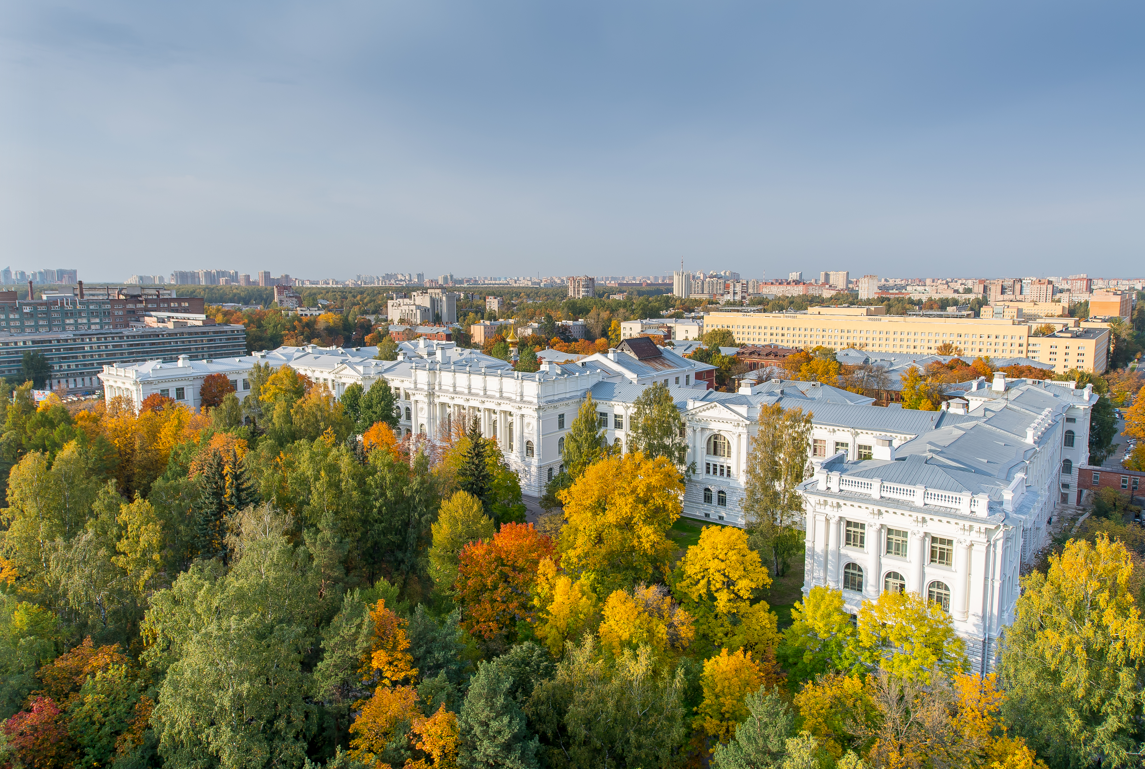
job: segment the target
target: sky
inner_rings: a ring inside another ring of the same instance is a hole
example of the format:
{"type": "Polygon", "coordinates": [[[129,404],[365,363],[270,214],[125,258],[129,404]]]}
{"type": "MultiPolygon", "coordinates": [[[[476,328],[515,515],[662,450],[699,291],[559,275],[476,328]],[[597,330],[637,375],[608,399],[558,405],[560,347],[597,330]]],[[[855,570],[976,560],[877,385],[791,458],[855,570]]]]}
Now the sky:
{"type": "Polygon", "coordinates": [[[1,0],[0,5],[0,268],[79,268],[81,279],[110,281],[180,269],[229,269],[316,278],[404,272],[465,275],[668,274],[674,269],[733,270],[748,278],[836,270],[892,276],[1140,276],[1145,265],[1145,2],[884,2],[537,0],[326,0],[322,2],[1,0]]]}

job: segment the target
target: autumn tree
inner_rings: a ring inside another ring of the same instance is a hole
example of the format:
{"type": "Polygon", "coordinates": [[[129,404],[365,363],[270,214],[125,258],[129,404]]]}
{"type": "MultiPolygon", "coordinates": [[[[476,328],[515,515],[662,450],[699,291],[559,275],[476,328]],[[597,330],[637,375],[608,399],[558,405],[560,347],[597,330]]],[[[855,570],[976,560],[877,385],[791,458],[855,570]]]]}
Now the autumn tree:
{"type": "Polygon", "coordinates": [[[235,385],[226,375],[219,373],[212,373],[205,377],[200,387],[200,408],[214,408],[220,405],[226,395],[235,392],[235,385]]]}
{"type": "Polygon", "coordinates": [[[998,671],[1008,693],[1003,709],[1006,723],[1054,766],[1088,766],[1100,759],[1103,766],[1131,766],[1140,741],[1142,671],[1145,664],[1145,626],[1134,596],[1134,562],[1124,545],[1100,534],[1093,545],[1083,540],[1068,541],[1060,555],[1052,555],[1047,573],[1035,571],[1023,578],[1014,624],[1007,630],[998,671]]]}
{"type": "Polygon", "coordinates": [[[588,392],[565,438],[564,449],[562,459],[570,479],[577,480],[589,466],[593,465],[609,454],[605,441],[605,430],[599,423],[595,402],[588,392]]]}
{"type": "Polygon", "coordinates": [[[599,633],[601,648],[615,658],[621,656],[622,651],[646,647],[659,661],[687,650],[695,636],[694,619],[674,601],[665,586],[640,584],[629,590],[615,590],[605,601],[599,633]]]}
{"type": "Polygon", "coordinates": [[[568,642],[578,640],[586,631],[590,630],[599,609],[596,598],[589,579],[583,577],[574,581],[572,577],[561,572],[552,558],[545,558],[539,563],[537,578],[533,593],[533,604],[536,610],[535,635],[554,657],[561,657],[568,642]]]}
{"type": "Polygon", "coordinates": [[[757,431],[751,438],[746,472],[743,508],[746,526],[754,542],[769,554],[775,576],[786,574],[791,558],[802,544],[802,534],[798,529],[803,517],[803,498],[799,486],[807,478],[808,466],[807,455],[812,425],[812,414],[797,408],[785,409],[778,403],[760,406],[757,431]]]}
{"type": "Polygon", "coordinates": [[[688,549],[678,567],[674,590],[686,610],[695,618],[697,637],[713,649],[723,647],[733,650],[744,648],[756,651],[757,656],[771,654],[777,642],[776,618],[760,595],[772,583],[758,553],[749,547],[747,534],[742,529],[720,526],[708,526],[703,529],[698,543],[688,549]]]}
{"type": "Polygon", "coordinates": [[[666,576],[670,558],[676,548],[666,534],[680,514],[683,485],[679,471],[664,457],[647,459],[641,453],[606,458],[589,467],[571,487],[559,494],[567,518],[559,539],[563,567],[576,574],[594,572],[602,589],[608,591],[640,581],[651,582],[666,576]]]}
{"type": "Polygon", "coordinates": [[[701,338],[704,345],[709,348],[732,347],[739,347],[733,333],[730,329],[719,328],[708,331],[701,338]]]}
{"type": "Polygon", "coordinates": [[[375,424],[382,423],[393,429],[397,429],[399,422],[395,394],[384,378],[378,377],[361,397],[358,412],[354,418],[354,428],[356,433],[362,434],[375,424]]]}
{"type": "Polygon", "coordinates": [[[934,411],[938,409],[941,403],[941,389],[924,376],[922,371],[912,365],[902,377],[901,388],[902,405],[904,409],[910,409],[926,411],[934,411]]]}
{"type": "Polygon", "coordinates": [[[749,714],[746,698],[766,683],[774,685],[776,676],[762,667],[754,660],[750,651],[738,650],[730,654],[723,648],[720,654],[705,661],[701,678],[703,697],[701,704],[696,708],[695,728],[719,742],[726,743],[733,737],[738,723],[746,719],[749,714]]]}
{"type": "Polygon", "coordinates": [[[458,601],[463,611],[463,624],[467,631],[496,646],[516,639],[518,626],[526,623],[532,614],[531,594],[540,560],[554,555],[555,549],[551,539],[537,532],[531,524],[506,523],[489,541],[471,542],[461,551],[455,588],[458,601]]]}
{"type": "Polygon", "coordinates": [[[858,664],[857,633],[850,614],[845,611],[842,592],[821,586],[814,586],[802,602],[796,602],[792,610],[792,624],[785,630],[777,655],[791,677],[796,681],[809,680],[832,670],[849,671],[858,664]]]}
{"type": "Polygon", "coordinates": [[[857,640],[860,660],[872,668],[877,667],[885,669],[896,677],[926,682],[931,680],[933,671],[937,669],[950,676],[966,667],[965,644],[955,632],[950,615],[937,604],[924,599],[916,593],[884,591],[875,602],[864,601],[857,618],[857,640]]]}
{"type": "Polygon", "coordinates": [[[661,382],[657,382],[644,389],[635,401],[626,448],[631,453],[641,452],[647,457],[665,457],[675,466],[681,468],[685,467],[688,447],[684,438],[685,426],[684,420],[667,386],[661,382]]]}
{"type": "Polygon", "coordinates": [[[491,512],[492,503],[490,491],[491,479],[486,454],[490,449],[480,432],[478,421],[474,416],[466,433],[467,442],[463,448],[463,458],[457,472],[457,479],[460,489],[480,501],[487,515],[491,512]]]}
{"type": "Polygon", "coordinates": [[[428,552],[428,573],[439,591],[448,592],[452,590],[457,577],[461,553],[468,544],[492,538],[496,530],[495,523],[485,515],[480,500],[466,491],[459,491],[441,505],[436,522],[432,524],[433,543],[428,552]]]}
{"type": "Polygon", "coordinates": [[[1145,442],[1145,387],[1142,387],[1137,393],[1133,400],[1133,405],[1124,412],[1124,434],[1145,442]]]}
{"type": "Polygon", "coordinates": [[[941,356],[959,356],[963,355],[962,349],[953,343],[948,341],[942,343],[936,348],[935,353],[941,356]]]}

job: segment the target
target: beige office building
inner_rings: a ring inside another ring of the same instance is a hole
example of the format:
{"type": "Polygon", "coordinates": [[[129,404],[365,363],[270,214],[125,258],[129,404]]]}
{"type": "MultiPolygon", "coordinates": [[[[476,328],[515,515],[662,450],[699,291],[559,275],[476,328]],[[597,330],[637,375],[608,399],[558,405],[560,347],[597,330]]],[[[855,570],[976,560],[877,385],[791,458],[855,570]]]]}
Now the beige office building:
{"type": "Polygon", "coordinates": [[[883,306],[867,307],[812,307],[807,312],[787,313],[719,312],[706,314],[704,321],[705,332],[720,328],[730,329],[739,344],[773,344],[806,348],[822,346],[838,349],[850,348],[917,355],[936,354],[942,344],[949,343],[968,358],[983,356],[998,358],[1026,357],[1053,364],[1056,372],[1073,368],[1102,373],[1108,364],[1109,330],[1085,328],[1066,328],[1052,336],[1031,338],[1032,326],[1007,318],[982,319],[909,316],[887,316],[883,306]]]}
{"type": "Polygon", "coordinates": [[[1069,313],[1068,307],[1062,302],[1034,302],[1010,302],[994,305],[987,305],[980,310],[980,317],[985,319],[1002,318],[1010,318],[1019,319],[1035,317],[1067,317],[1069,313]]]}

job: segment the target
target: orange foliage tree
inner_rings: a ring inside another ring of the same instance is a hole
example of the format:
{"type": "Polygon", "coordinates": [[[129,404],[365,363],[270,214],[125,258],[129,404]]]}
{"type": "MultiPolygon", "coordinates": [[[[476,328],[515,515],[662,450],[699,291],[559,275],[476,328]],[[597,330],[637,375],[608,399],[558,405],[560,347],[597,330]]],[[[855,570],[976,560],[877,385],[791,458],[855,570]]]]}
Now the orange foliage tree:
{"type": "Polygon", "coordinates": [[[229,433],[215,433],[210,439],[199,451],[190,464],[189,477],[198,476],[216,455],[222,458],[224,464],[228,464],[233,456],[236,460],[241,460],[247,455],[248,445],[245,439],[239,438],[229,433]]]}
{"type": "Polygon", "coordinates": [[[225,396],[230,393],[235,392],[235,388],[231,380],[221,373],[212,373],[205,377],[200,388],[200,407],[205,408],[214,408],[221,404],[225,396]]]}
{"type": "Polygon", "coordinates": [[[548,537],[536,531],[532,524],[507,523],[489,541],[471,542],[461,552],[455,589],[462,608],[463,625],[469,633],[487,640],[515,640],[517,624],[529,621],[532,615],[531,595],[541,559],[556,558],[554,542],[548,537]]]}
{"type": "Polygon", "coordinates": [[[391,428],[383,422],[377,422],[362,435],[362,442],[363,450],[368,453],[375,449],[382,448],[390,452],[394,459],[400,459],[401,453],[398,439],[391,428]]]}

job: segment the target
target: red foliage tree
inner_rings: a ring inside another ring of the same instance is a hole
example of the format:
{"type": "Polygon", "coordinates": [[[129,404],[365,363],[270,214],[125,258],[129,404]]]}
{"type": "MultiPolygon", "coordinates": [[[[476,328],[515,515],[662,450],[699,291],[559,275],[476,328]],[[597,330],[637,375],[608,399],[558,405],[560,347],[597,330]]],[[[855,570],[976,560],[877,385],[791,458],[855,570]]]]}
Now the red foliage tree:
{"type": "Polygon", "coordinates": [[[0,728],[4,733],[14,760],[11,765],[29,767],[37,769],[55,769],[74,765],[74,743],[68,732],[66,721],[58,705],[51,697],[39,696],[31,701],[29,710],[18,713],[6,721],[0,728]]]}
{"type": "Polygon", "coordinates": [[[513,642],[517,624],[529,620],[532,606],[531,594],[540,561],[546,557],[556,559],[554,543],[549,537],[536,531],[531,524],[507,523],[489,541],[469,543],[460,554],[458,577],[455,586],[463,611],[463,625],[472,634],[488,640],[502,639],[513,642]]]}
{"type": "Polygon", "coordinates": [[[175,403],[174,399],[155,393],[146,397],[141,404],[140,411],[145,412],[159,413],[169,406],[175,403]]]}
{"type": "Polygon", "coordinates": [[[236,391],[230,379],[222,374],[215,373],[205,377],[200,389],[200,405],[204,408],[213,408],[219,406],[226,395],[236,391]]]}

